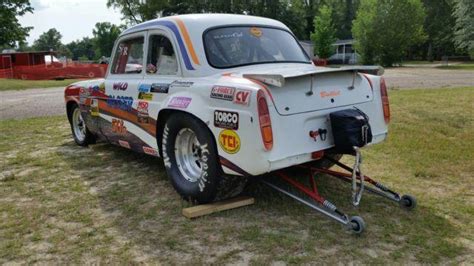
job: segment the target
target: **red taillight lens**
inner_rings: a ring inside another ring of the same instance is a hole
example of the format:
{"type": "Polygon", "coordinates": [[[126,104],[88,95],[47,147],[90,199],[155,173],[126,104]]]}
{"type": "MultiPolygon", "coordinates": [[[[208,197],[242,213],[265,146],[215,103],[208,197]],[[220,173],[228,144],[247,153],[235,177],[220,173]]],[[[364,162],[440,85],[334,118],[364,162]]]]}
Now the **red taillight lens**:
{"type": "Polygon", "coordinates": [[[390,110],[388,96],[386,84],[384,79],[382,78],[381,77],[380,86],[381,94],[383,109],[385,123],[387,123],[387,125],[390,121],[390,110]]]}
{"type": "Polygon", "coordinates": [[[264,146],[267,151],[271,150],[273,146],[273,135],[272,131],[271,122],[268,106],[265,96],[265,93],[261,90],[259,90],[257,94],[257,100],[259,120],[260,128],[263,142],[264,146]]]}

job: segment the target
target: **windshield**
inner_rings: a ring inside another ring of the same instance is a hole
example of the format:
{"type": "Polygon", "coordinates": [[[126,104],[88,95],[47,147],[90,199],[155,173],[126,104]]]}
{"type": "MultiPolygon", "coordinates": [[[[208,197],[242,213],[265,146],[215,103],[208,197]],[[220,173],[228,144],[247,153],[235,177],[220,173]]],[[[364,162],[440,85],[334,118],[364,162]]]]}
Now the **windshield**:
{"type": "Polygon", "coordinates": [[[218,68],[227,68],[245,65],[267,63],[280,63],[285,62],[310,63],[309,59],[300,46],[296,39],[288,32],[280,29],[261,27],[240,26],[238,27],[232,27],[218,28],[207,31],[204,36],[205,49],[208,60],[211,66],[218,68]]]}

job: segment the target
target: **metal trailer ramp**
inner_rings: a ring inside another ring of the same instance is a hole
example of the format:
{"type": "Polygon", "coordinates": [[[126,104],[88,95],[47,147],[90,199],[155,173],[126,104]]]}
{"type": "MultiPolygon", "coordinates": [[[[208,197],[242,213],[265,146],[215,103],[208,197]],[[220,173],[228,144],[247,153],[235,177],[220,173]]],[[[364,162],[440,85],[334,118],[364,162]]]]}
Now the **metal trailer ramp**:
{"type": "Polygon", "coordinates": [[[350,217],[339,209],[332,203],[319,194],[315,178],[315,174],[324,174],[335,177],[352,184],[352,203],[355,207],[359,205],[362,195],[365,190],[376,195],[384,197],[399,204],[403,209],[411,210],[416,207],[416,198],[410,195],[405,195],[401,196],[384,185],[363,174],[361,170],[362,158],[359,149],[355,148],[355,162],[353,167],[348,166],[327,156],[323,156],[323,160],[328,160],[348,172],[343,172],[320,168],[302,165],[296,167],[304,169],[308,174],[308,180],[309,186],[302,183],[281,170],[274,173],[278,178],[309,198],[309,200],[288,189],[287,189],[268,178],[262,178],[261,182],[278,191],[300,202],[336,221],[344,225],[355,234],[359,234],[363,232],[365,228],[365,223],[362,217],[356,216],[350,217]]]}

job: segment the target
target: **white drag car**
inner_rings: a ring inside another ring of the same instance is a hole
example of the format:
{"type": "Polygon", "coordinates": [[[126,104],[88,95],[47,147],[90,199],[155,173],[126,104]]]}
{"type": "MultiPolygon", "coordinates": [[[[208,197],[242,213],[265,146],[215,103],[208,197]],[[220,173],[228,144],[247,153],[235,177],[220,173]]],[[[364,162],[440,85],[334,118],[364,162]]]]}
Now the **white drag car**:
{"type": "MultiPolygon", "coordinates": [[[[175,189],[185,198],[200,202],[208,202],[237,195],[242,191],[247,178],[302,164],[327,169],[320,162],[324,154],[331,154],[332,163],[336,163],[340,153],[358,153],[357,146],[379,143],[386,138],[389,113],[387,93],[383,77],[366,73],[375,68],[332,68],[316,67],[305,53],[296,38],[284,24],[271,19],[241,15],[204,14],[167,17],[142,23],[125,30],[116,41],[110,64],[105,79],[78,82],[66,87],[65,94],[67,112],[75,141],[80,145],[88,145],[99,139],[136,151],[163,158],[167,173],[175,189]],[[333,132],[339,118],[352,118],[361,123],[359,128],[333,132]],[[356,149],[347,151],[347,145],[336,143],[338,134],[343,138],[354,137],[362,140],[362,145],[350,144],[356,149]]],[[[327,207],[332,208],[325,200],[309,196],[327,207]]]]}

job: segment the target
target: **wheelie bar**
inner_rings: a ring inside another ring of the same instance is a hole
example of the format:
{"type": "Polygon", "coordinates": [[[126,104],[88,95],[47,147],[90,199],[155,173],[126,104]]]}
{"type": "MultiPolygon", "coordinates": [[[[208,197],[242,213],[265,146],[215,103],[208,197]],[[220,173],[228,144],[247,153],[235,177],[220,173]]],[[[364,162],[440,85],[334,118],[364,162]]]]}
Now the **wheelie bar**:
{"type": "Polygon", "coordinates": [[[274,173],[287,183],[313,200],[308,200],[289,190],[270,182],[269,179],[262,179],[261,182],[278,191],[300,202],[346,226],[356,234],[362,233],[365,228],[365,222],[360,216],[354,216],[350,218],[342,212],[333,204],[321,196],[318,191],[314,176],[315,174],[320,173],[327,174],[336,177],[353,184],[353,204],[357,206],[361,198],[364,186],[363,185],[364,181],[372,186],[364,187],[369,191],[376,195],[382,196],[386,198],[399,203],[401,207],[410,210],[416,206],[416,200],[413,196],[407,195],[400,197],[399,194],[391,190],[382,184],[365,175],[360,174],[360,164],[359,158],[356,158],[357,171],[350,167],[328,157],[323,158],[332,162],[350,173],[345,173],[322,168],[306,166],[298,166],[309,171],[308,178],[310,187],[292,178],[281,170],[274,173]],[[355,180],[359,180],[356,184],[355,180]]]}

